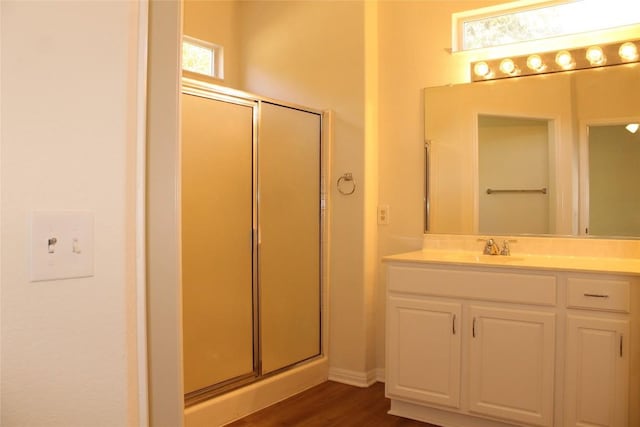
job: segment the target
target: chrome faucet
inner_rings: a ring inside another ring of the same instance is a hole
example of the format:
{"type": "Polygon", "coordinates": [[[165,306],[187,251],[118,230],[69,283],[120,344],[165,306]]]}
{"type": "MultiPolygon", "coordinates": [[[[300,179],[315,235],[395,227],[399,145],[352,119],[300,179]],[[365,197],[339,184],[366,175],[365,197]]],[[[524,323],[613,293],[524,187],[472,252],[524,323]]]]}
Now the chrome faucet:
{"type": "Polygon", "coordinates": [[[485,245],[483,252],[483,254],[488,255],[497,255],[501,254],[500,249],[493,239],[491,238],[490,238],[486,240],[485,245]]]}

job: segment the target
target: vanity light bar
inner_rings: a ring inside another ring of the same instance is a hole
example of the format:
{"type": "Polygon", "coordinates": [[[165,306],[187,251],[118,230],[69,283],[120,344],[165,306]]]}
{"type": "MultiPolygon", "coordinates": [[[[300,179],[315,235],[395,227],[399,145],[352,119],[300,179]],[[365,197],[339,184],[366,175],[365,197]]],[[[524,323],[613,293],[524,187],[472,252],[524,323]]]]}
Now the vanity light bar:
{"type": "Polygon", "coordinates": [[[596,45],[579,48],[562,50],[555,52],[540,53],[508,58],[471,62],[471,78],[473,82],[565,71],[591,68],[635,62],[640,62],[640,40],[634,40],[601,45],[596,45]]]}

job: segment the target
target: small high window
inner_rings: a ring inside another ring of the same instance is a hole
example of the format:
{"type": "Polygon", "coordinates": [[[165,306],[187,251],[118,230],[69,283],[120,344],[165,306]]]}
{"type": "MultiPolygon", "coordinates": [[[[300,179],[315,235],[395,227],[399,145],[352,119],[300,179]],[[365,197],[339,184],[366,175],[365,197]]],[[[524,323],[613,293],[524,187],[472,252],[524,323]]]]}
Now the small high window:
{"type": "Polygon", "coordinates": [[[182,55],[182,69],[219,79],[223,79],[223,47],[187,36],[183,36],[182,55]]]}
{"type": "Polygon", "coordinates": [[[453,14],[455,50],[466,50],[495,47],[510,44],[621,27],[640,23],[640,8],[636,0],[594,0],[554,1],[519,1],[500,6],[453,14]]]}

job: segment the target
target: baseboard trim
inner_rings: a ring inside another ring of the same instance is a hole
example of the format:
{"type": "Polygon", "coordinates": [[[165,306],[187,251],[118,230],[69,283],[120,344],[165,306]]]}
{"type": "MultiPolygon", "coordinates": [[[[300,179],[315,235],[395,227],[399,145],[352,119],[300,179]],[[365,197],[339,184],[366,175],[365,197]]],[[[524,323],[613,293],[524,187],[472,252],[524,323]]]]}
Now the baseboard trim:
{"type": "MultiPolygon", "coordinates": [[[[359,387],[369,387],[380,379],[379,369],[374,369],[366,372],[349,370],[338,368],[329,368],[329,380],[338,382],[359,387]]],[[[382,375],[382,379],[384,379],[384,375],[382,375]]]]}
{"type": "Polygon", "coordinates": [[[245,416],[306,390],[327,380],[328,370],[328,358],[321,358],[277,375],[257,382],[185,409],[184,414],[184,427],[206,427],[221,426],[245,416]]]}

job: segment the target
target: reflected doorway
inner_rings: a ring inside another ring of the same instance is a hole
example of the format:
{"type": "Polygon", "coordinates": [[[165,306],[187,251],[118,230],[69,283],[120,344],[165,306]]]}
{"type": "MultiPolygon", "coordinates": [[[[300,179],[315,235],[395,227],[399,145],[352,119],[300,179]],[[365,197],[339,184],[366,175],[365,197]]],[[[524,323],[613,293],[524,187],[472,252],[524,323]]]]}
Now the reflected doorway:
{"type": "Polygon", "coordinates": [[[586,235],[603,236],[630,237],[640,236],[640,193],[637,189],[640,178],[640,131],[633,124],[633,120],[615,124],[591,124],[586,126],[586,138],[583,138],[581,146],[581,172],[580,176],[582,201],[581,206],[581,232],[586,235]]]}
{"type": "Polygon", "coordinates": [[[484,234],[548,234],[552,228],[552,222],[549,205],[550,191],[550,131],[549,120],[543,119],[487,115],[478,115],[478,173],[479,233],[484,234]]]}

